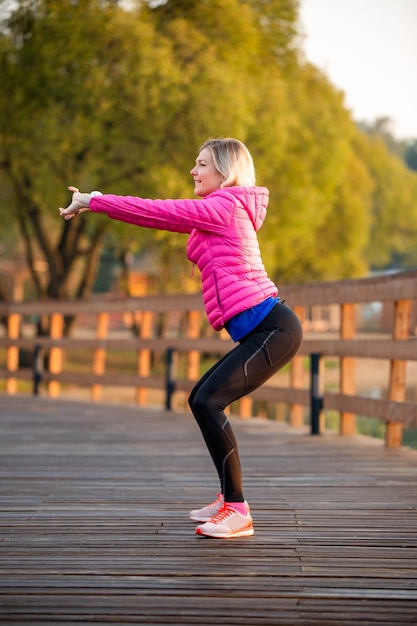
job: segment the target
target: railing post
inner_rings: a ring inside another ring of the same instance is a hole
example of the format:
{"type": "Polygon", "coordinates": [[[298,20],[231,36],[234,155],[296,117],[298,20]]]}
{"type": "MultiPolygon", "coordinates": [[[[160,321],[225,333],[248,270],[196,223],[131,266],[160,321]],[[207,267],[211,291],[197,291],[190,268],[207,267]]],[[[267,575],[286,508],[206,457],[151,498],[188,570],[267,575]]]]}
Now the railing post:
{"type": "MultiPolygon", "coordinates": [[[[300,355],[294,357],[290,364],[290,387],[293,389],[302,389],[304,386],[305,375],[304,364],[304,356],[300,355]]],[[[304,418],[305,408],[303,405],[291,403],[289,411],[290,416],[289,420],[292,427],[304,427],[304,418]]],[[[305,317],[305,306],[294,306],[293,309],[300,321],[302,325],[304,325],[305,317]]]]}
{"type": "MultiPolygon", "coordinates": [[[[96,376],[101,376],[105,373],[106,363],[106,348],[101,348],[101,347],[94,350],[93,354],[92,373],[96,376]]],[[[108,334],[109,316],[108,312],[101,312],[98,317],[97,323],[96,334],[96,339],[106,339],[108,334]]],[[[91,387],[91,399],[98,402],[101,398],[102,392],[102,386],[97,383],[93,383],[91,387]]]]}
{"type": "Polygon", "coordinates": [[[172,410],[172,397],[175,390],[175,385],[173,369],[173,358],[174,348],[167,348],[166,353],[166,399],[165,406],[166,410],[172,410]]]}
{"type": "MultiPolygon", "coordinates": [[[[151,362],[152,354],[150,348],[143,348],[138,351],[137,358],[137,372],[139,377],[149,377],[151,373],[151,362]]],[[[142,311],[141,313],[137,312],[137,316],[141,315],[139,319],[140,335],[140,339],[150,339],[153,333],[154,317],[154,313],[150,311],[142,311]]],[[[136,387],[136,403],[139,405],[146,405],[148,397],[148,389],[145,387],[136,387]]]]}
{"type": "MultiPolygon", "coordinates": [[[[50,348],[49,357],[49,370],[50,374],[61,374],[63,361],[63,351],[61,347],[54,346],[50,348]]],[[[64,317],[62,313],[52,313],[50,323],[50,338],[59,340],[63,337],[64,317]]],[[[55,397],[59,396],[60,390],[60,382],[52,379],[48,384],[48,393],[50,397],[55,397]]]]}
{"type": "Polygon", "coordinates": [[[33,374],[33,394],[37,396],[39,393],[39,385],[42,379],[43,367],[43,353],[42,346],[36,344],[34,348],[33,374]]]}
{"type": "MultiPolygon", "coordinates": [[[[9,345],[6,350],[6,366],[7,372],[11,374],[19,369],[19,348],[14,345],[9,345]]],[[[7,335],[10,340],[19,339],[21,323],[21,316],[17,313],[12,313],[8,315],[7,324],[7,335]]],[[[6,392],[9,394],[16,394],[18,390],[18,378],[13,378],[8,376],[6,380],[6,392]]]]}
{"type": "Polygon", "coordinates": [[[320,374],[320,361],[321,355],[316,353],[310,354],[310,372],[311,376],[310,393],[311,421],[311,435],[320,435],[320,416],[323,405],[323,398],[321,393],[320,374]]]}
{"type": "MultiPolygon", "coordinates": [[[[410,333],[412,300],[399,300],[394,302],[394,326],[392,335],[393,339],[401,341],[408,340],[410,333]]],[[[407,362],[402,360],[392,359],[390,365],[389,400],[397,402],[403,402],[406,394],[406,370],[407,362]]],[[[385,445],[388,447],[394,447],[401,446],[403,433],[403,425],[401,422],[387,421],[385,433],[385,445]]]]}
{"type": "MultiPolygon", "coordinates": [[[[355,381],[355,366],[356,368],[355,358],[350,356],[342,356],[340,360],[340,390],[343,395],[355,395],[356,386],[355,381]]],[[[355,303],[342,303],[341,308],[341,321],[340,338],[346,340],[354,339],[356,334],[355,311],[355,303]]],[[[345,411],[341,411],[340,416],[340,435],[351,435],[355,434],[356,426],[356,417],[353,413],[345,411]]]]}

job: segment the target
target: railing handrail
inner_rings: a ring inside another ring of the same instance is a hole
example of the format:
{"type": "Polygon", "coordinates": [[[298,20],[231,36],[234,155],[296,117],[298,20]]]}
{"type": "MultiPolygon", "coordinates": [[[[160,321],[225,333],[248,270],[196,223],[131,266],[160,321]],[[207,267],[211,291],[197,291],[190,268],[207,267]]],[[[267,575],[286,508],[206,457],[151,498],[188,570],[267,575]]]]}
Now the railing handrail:
{"type": "MultiPolygon", "coordinates": [[[[137,338],[122,339],[109,337],[104,339],[90,338],[85,339],[64,337],[59,339],[53,339],[43,336],[39,337],[13,339],[9,338],[0,338],[0,347],[16,346],[20,349],[32,350],[35,344],[45,349],[57,348],[66,349],[98,349],[115,350],[148,349],[164,353],[167,348],[171,348],[184,352],[192,350],[213,355],[223,355],[233,347],[233,343],[227,340],[200,338],[191,339],[185,338],[153,338],[149,339],[137,338]]],[[[412,337],[406,340],[382,339],[357,339],[347,340],[325,339],[305,339],[298,353],[308,356],[314,353],[320,353],[329,356],[341,357],[348,356],[360,358],[379,359],[397,359],[409,361],[417,361],[417,338],[412,337]]]]}
{"type": "MultiPolygon", "coordinates": [[[[332,304],[385,302],[398,300],[417,299],[417,270],[409,270],[372,277],[329,282],[321,282],[297,285],[280,285],[280,295],[292,306],[306,306],[332,304]]],[[[150,295],[135,297],[102,296],[96,295],[85,300],[63,299],[26,301],[20,302],[0,302],[0,316],[6,316],[12,313],[18,313],[24,315],[34,315],[60,313],[67,315],[77,315],[83,313],[118,312],[122,311],[133,312],[138,309],[157,312],[193,310],[204,310],[201,294],[190,294],[150,295]]]]}
{"type": "MultiPolygon", "coordinates": [[[[166,354],[170,351],[187,355],[187,378],[175,381],[175,390],[188,391],[198,377],[200,354],[220,355],[230,350],[234,343],[222,333],[206,337],[201,331],[203,305],[200,293],[119,298],[112,296],[96,296],[86,300],[64,300],[0,303],[0,317],[7,318],[8,336],[0,339],[0,348],[6,349],[6,368],[0,368],[0,377],[6,378],[6,392],[15,394],[18,380],[28,380],[31,374],[19,367],[19,350],[47,351],[49,356],[49,370],[37,375],[37,385],[43,379],[50,395],[58,395],[61,383],[91,385],[92,399],[99,400],[102,386],[116,384],[137,387],[137,403],[146,403],[146,388],[163,389],[166,383],[163,376],[151,375],[150,353],[166,354]],[[137,373],[113,375],[106,372],[106,353],[112,350],[135,350],[139,356],[137,373]],[[84,375],[63,371],[63,351],[91,349],[93,360],[90,374],[84,375]],[[111,336],[107,328],[112,314],[140,315],[139,336],[129,337],[111,336]],[[154,327],[156,318],[174,313],[186,319],[186,329],[174,336],[155,336],[154,327]],[[50,315],[51,328],[50,337],[24,337],[20,332],[22,321],[50,315]],[[83,338],[62,336],[65,316],[78,316],[89,321],[89,333],[83,338]],[[91,337],[92,317],[96,323],[95,337],[91,337]]],[[[341,416],[341,434],[351,434],[356,414],[372,416],[386,422],[387,445],[399,445],[402,425],[417,425],[417,402],[405,402],[405,372],[407,362],[417,361],[417,329],[411,328],[412,315],[416,316],[417,294],[417,271],[407,271],[360,279],[281,287],[280,296],[295,310],[306,327],[308,317],[316,307],[339,306],[339,329],[332,328],[326,333],[307,333],[299,353],[290,366],[290,383],[287,389],[265,385],[238,403],[241,416],[251,416],[253,398],[275,403],[283,402],[289,405],[290,423],[295,426],[303,424],[305,407],[312,409],[312,401],[305,379],[303,359],[305,355],[340,358],[340,389],[334,393],[321,390],[319,403],[315,405],[321,419],[323,410],[338,410],[341,416]],[[356,394],[353,378],[355,358],[384,359],[390,361],[389,397],[385,399],[364,398],[356,394]],[[355,305],[377,302],[392,305],[394,313],[390,332],[357,334],[355,323],[355,305]]]]}

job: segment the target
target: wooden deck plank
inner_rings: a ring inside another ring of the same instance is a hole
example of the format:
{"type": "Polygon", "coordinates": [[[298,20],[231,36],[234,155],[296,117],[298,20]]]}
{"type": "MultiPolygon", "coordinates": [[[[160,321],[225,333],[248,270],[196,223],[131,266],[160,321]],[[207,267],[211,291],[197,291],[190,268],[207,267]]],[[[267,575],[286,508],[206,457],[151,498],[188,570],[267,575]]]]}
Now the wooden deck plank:
{"type": "Polygon", "coordinates": [[[304,430],[290,429],[285,423],[260,420],[234,420],[245,474],[245,491],[254,515],[255,534],[252,538],[218,541],[195,536],[193,524],[187,518],[189,509],[211,500],[217,488],[212,466],[191,415],[132,407],[19,396],[0,396],[0,623],[37,626],[61,623],[128,624],[218,624],[326,626],[417,624],[417,452],[403,448],[386,450],[381,442],[362,437],[343,438],[330,433],[313,438],[304,430]]]}

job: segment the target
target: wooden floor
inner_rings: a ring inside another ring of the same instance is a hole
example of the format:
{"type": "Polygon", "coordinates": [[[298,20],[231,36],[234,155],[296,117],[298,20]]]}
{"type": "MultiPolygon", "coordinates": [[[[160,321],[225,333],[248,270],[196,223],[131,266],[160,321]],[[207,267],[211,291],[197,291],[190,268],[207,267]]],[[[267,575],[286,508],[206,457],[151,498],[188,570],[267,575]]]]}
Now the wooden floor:
{"type": "Polygon", "coordinates": [[[298,625],[386,625],[417,624],[417,452],[405,449],[386,450],[380,442],[361,437],[345,438],[328,434],[314,437],[277,422],[233,420],[240,447],[246,482],[246,496],[252,507],[256,534],[250,539],[217,540],[196,536],[193,523],[188,520],[188,509],[207,503],[216,494],[217,482],[199,433],[190,414],[60,400],[0,395],[0,622],[12,625],[89,624],[298,625]]]}

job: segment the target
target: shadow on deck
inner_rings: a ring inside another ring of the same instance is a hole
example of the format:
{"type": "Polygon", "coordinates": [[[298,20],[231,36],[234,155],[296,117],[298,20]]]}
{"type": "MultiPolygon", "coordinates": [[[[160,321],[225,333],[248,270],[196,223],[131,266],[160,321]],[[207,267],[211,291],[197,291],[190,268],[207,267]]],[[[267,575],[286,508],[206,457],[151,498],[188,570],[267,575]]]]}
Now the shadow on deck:
{"type": "Polygon", "coordinates": [[[152,409],[5,395],[0,396],[0,521],[0,623],[46,625],[60,623],[128,624],[305,625],[326,626],[416,624],[417,614],[417,451],[384,448],[382,442],[363,437],[309,436],[306,431],[291,429],[284,423],[255,419],[234,421],[246,478],[245,492],[254,516],[255,536],[245,539],[215,540],[196,536],[187,511],[212,500],[218,490],[214,472],[194,420],[188,413],[170,413],[152,409]]]}

